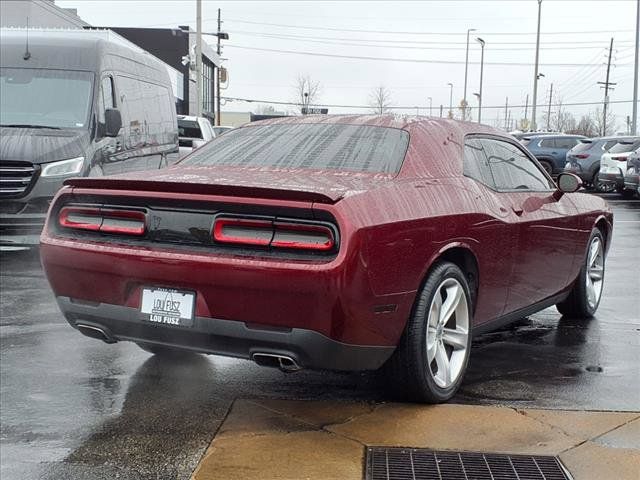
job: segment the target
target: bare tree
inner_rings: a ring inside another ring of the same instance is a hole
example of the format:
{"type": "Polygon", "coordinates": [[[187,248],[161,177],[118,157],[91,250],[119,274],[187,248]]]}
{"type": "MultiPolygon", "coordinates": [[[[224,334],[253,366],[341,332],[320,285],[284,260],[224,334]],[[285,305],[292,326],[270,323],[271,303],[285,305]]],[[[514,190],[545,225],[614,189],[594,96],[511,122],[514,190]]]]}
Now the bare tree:
{"type": "Polygon", "coordinates": [[[596,129],[598,135],[603,136],[611,135],[616,131],[617,125],[615,114],[609,110],[607,113],[606,120],[603,116],[603,111],[598,107],[595,112],[591,114],[595,125],[596,129]]]}
{"type": "Polygon", "coordinates": [[[583,135],[589,137],[594,137],[598,135],[598,131],[594,122],[592,118],[588,115],[583,115],[577,124],[574,129],[566,131],[567,133],[579,135],[583,135]]]}
{"type": "Polygon", "coordinates": [[[562,109],[562,101],[558,101],[558,109],[552,117],[553,124],[556,131],[561,132],[566,132],[575,128],[576,124],[575,118],[571,113],[567,111],[562,109]]]}
{"type": "Polygon", "coordinates": [[[369,104],[372,108],[376,114],[382,114],[389,113],[391,104],[392,104],[391,95],[388,89],[384,86],[379,86],[372,91],[369,96],[369,104]]]}
{"type": "Polygon", "coordinates": [[[309,75],[299,75],[294,86],[295,98],[295,102],[299,107],[302,114],[303,108],[307,108],[318,101],[321,90],[321,85],[318,81],[314,81],[309,75]]]}

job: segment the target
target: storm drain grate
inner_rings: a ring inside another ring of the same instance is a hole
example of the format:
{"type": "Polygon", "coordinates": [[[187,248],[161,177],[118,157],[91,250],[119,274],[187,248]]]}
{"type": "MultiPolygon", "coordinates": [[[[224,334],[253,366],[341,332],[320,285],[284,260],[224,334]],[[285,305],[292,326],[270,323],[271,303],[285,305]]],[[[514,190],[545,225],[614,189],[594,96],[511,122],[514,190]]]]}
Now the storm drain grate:
{"type": "Polygon", "coordinates": [[[561,480],[572,480],[567,472],[556,457],[548,456],[515,455],[446,451],[436,451],[424,449],[369,447],[367,451],[365,480],[561,480]]]}

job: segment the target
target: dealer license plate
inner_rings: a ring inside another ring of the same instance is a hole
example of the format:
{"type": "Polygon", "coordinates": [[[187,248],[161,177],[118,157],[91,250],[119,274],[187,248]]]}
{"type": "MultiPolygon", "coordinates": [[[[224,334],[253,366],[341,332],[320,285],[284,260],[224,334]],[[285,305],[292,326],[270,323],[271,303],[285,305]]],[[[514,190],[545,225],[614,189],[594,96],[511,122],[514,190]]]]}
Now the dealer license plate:
{"type": "Polygon", "coordinates": [[[186,327],[191,327],[193,324],[195,299],[195,293],[163,288],[144,287],[142,294],[141,311],[144,315],[144,320],[159,324],[186,327]]]}

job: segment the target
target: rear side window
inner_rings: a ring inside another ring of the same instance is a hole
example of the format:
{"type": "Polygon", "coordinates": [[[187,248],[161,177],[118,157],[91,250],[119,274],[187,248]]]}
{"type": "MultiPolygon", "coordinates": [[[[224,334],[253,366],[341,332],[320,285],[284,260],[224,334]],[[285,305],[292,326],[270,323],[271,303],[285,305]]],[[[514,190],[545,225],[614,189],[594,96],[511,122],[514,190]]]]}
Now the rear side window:
{"type": "Polygon", "coordinates": [[[377,173],[396,173],[400,170],[409,142],[409,133],[401,129],[364,125],[324,124],[281,124],[249,126],[232,130],[217,138],[185,159],[181,164],[308,169],[323,169],[377,173]]]}
{"type": "Polygon", "coordinates": [[[617,144],[619,142],[615,140],[610,140],[605,143],[604,144],[602,148],[603,150],[608,152],[610,148],[617,144]]]}
{"type": "Polygon", "coordinates": [[[518,190],[546,191],[552,189],[551,183],[536,164],[523,152],[516,146],[504,141],[492,139],[479,139],[485,154],[495,182],[496,189],[505,191],[518,190]]]}
{"type": "Polygon", "coordinates": [[[495,184],[489,165],[487,157],[484,152],[480,141],[476,139],[466,139],[465,144],[463,166],[463,174],[468,177],[473,179],[491,188],[495,188],[495,184]]]}
{"type": "Polygon", "coordinates": [[[197,138],[203,138],[202,132],[199,125],[197,121],[178,119],[178,132],[180,137],[197,138]]]}
{"type": "Polygon", "coordinates": [[[633,142],[622,142],[617,144],[610,149],[608,153],[621,153],[630,152],[640,147],[640,140],[637,140],[633,142]]]}
{"type": "Polygon", "coordinates": [[[589,140],[581,140],[577,145],[572,148],[572,153],[577,153],[584,152],[589,150],[594,146],[594,142],[589,140]]]}
{"type": "Polygon", "coordinates": [[[540,143],[540,147],[545,148],[556,148],[555,140],[551,138],[547,139],[543,139],[540,143]]]}
{"type": "Polygon", "coordinates": [[[570,149],[574,147],[578,141],[576,138],[556,138],[555,141],[555,147],[561,149],[570,149]]]}

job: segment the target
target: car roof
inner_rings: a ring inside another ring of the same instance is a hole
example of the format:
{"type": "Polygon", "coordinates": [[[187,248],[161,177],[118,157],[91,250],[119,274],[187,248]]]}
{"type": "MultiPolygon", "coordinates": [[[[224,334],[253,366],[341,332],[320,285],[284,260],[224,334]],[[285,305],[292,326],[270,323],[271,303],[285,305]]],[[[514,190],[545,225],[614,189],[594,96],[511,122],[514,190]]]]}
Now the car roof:
{"type": "Polygon", "coordinates": [[[377,126],[410,130],[420,127],[427,129],[437,128],[444,129],[454,129],[464,135],[476,133],[482,133],[493,134],[508,138],[513,138],[505,132],[486,125],[473,122],[468,122],[437,117],[417,116],[373,115],[339,115],[311,115],[284,117],[262,120],[243,125],[243,127],[257,125],[302,124],[333,124],[377,126]]]}
{"type": "Polygon", "coordinates": [[[201,117],[186,115],[177,115],[177,119],[180,120],[196,121],[201,117]]]}
{"type": "Polygon", "coordinates": [[[525,138],[529,139],[540,138],[548,139],[561,138],[571,138],[586,139],[588,138],[581,135],[571,134],[537,134],[539,135],[526,136],[525,138]]]}

